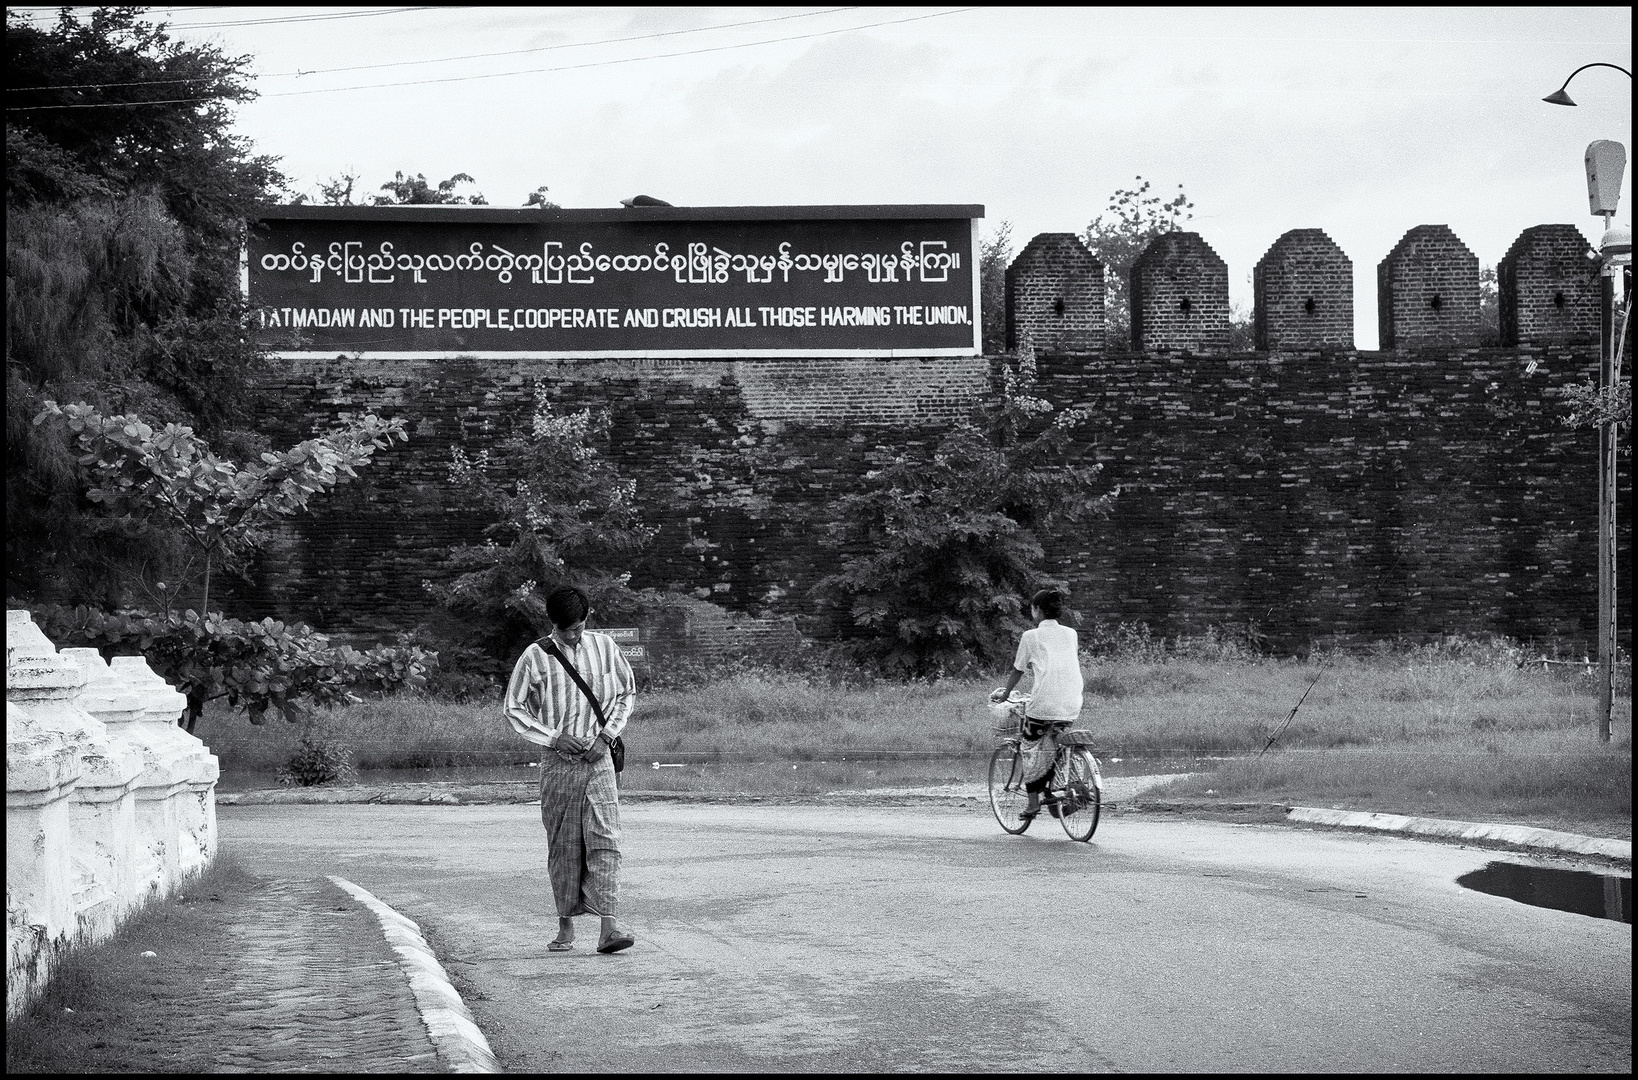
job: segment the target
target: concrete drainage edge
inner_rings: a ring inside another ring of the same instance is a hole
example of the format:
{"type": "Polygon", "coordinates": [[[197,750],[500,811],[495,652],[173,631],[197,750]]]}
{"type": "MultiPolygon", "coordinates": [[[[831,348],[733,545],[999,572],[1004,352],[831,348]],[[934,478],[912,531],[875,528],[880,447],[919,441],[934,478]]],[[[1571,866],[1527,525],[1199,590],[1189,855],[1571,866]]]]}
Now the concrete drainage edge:
{"type": "Polygon", "coordinates": [[[408,980],[419,1014],[440,1057],[444,1058],[452,1072],[473,1073],[498,1073],[503,1072],[486,1039],[415,923],[356,884],[334,875],[328,875],[329,879],[374,913],[408,980]]]}
{"type": "Polygon", "coordinates": [[[1489,841],[1576,854],[1599,856],[1631,864],[1631,841],[1600,838],[1533,827],[1424,818],[1371,812],[1346,811],[1312,807],[1290,806],[1287,811],[1287,820],[1310,824],[1406,833],[1472,841],[1489,841]]]}

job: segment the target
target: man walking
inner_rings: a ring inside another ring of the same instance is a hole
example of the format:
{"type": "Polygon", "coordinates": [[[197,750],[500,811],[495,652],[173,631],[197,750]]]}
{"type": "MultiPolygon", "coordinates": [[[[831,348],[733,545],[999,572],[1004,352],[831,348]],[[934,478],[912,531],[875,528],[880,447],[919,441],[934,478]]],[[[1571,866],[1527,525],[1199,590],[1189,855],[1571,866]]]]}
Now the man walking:
{"type": "Polygon", "coordinates": [[[614,953],[633,946],[634,938],[617,928],[615,917],[620,860],[617,786],[609,749],[626,725],[635,698],[631,668],[611,636],[584,629],[591,611],[586,594],[568,586],[553,590],[545,601],[553,632],[527,647],[515,666],[504,699],[504,714],[514,730],[526,740],[547,748],[541,760],[541,817],[547,833],[549,875],[559,920],[558,934],[547,949],[562,952],[573,948],[575,916],[589,913],[601,917],[598,953],[614,953]],[[598,700],[595,705],[576,682],[567,665],[571,665],[598,700]],[[607,724],[599,722],[599,706],[607,724]]]}

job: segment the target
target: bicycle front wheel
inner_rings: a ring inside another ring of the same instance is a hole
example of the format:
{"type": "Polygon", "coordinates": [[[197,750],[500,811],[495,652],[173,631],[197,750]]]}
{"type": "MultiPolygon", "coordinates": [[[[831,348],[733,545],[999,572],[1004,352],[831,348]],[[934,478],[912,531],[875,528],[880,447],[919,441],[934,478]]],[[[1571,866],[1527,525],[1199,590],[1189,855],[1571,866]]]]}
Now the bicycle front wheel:
{"type": "Polygon", "coordinates": [[[1075,747],[1068,752],[1060,766],[1062,774],[1059,778],[1061,789],[1057,815],[1067,835],[1073,840],[1084,842],[1090,840],[1098,825],[1101,813],[1101,793],[1097,780],[1097,764],[1090,750],[1083,747],[1075,747]]]}
{"type": "Polygon", "coordinates": [[[1023,765],[1018,747],[1009,744],[996,749],[990,759],[988,777],[990,806],[999,824],[1008,834],[1022,834],[1029,826],[1031,819],[1021,816],[1029,800],[1023,786],[1023,765]]]}

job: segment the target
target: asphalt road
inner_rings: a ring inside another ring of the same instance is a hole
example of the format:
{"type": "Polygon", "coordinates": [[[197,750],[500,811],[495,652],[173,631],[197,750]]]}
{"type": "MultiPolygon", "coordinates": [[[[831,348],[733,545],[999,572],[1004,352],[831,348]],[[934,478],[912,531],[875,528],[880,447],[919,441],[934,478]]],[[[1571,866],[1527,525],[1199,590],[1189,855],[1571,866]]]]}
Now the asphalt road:
{"type": "Polygon", "coordinates": [[[221,846],[255,872],[290,878],[332,873],[351,879],[422,924],[503,1064],[512,1071],[1631,1071],[1631,927],[1460,889],[1454,879],[1499,854],[1399,838],[1111,815],[1090,845],[1072,843],[1044,817],[1023,838],[1003,835],[985,809],[627,804],[621,921],[637,934],[638,946],[612,958],[592,953],[596,920],[582,919],[577,951],[552,955],[544,946],[555,931],[538,810],[529,806],[245,806],[220,809],[221,846]]]}

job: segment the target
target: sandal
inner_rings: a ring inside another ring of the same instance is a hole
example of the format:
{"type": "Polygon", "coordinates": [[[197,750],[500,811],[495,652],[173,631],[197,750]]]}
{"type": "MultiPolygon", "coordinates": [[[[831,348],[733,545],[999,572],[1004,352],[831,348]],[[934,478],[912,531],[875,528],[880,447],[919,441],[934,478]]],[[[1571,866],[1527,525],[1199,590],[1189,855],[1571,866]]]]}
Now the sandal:
{"type": "Polygon", "coordinates": [[[574,947],[574,943],[570,941],[551,940],[547,945],[548,951],[554,952],[571,951],[574,947]]]}
{"type": "Polygon", "coordinates": [[[635,939],[629,934],[617,930],[614,934],[597,946],[596,951],[601,954],[610,954],[621,951],[635,944],[635,939]]]}

